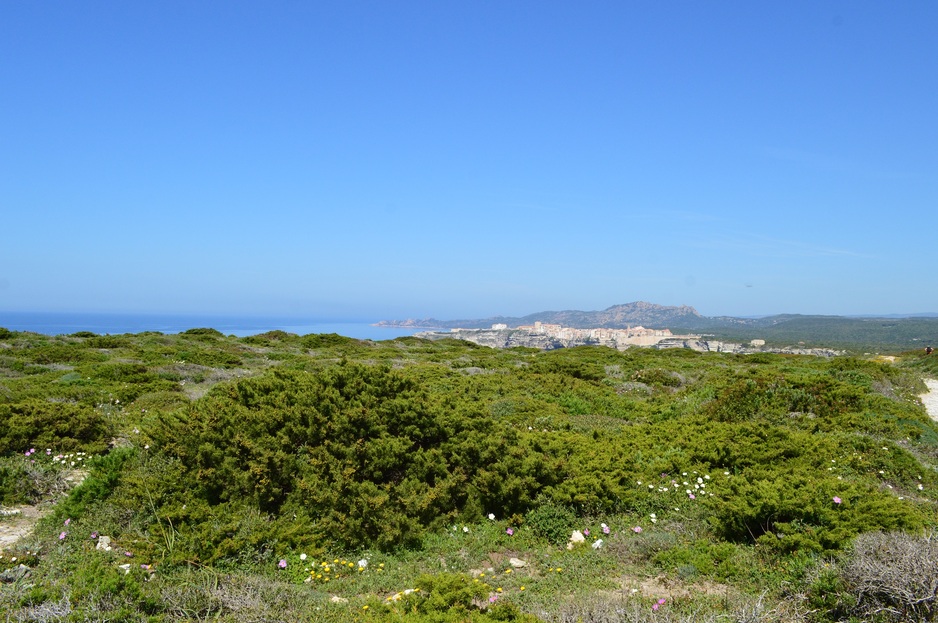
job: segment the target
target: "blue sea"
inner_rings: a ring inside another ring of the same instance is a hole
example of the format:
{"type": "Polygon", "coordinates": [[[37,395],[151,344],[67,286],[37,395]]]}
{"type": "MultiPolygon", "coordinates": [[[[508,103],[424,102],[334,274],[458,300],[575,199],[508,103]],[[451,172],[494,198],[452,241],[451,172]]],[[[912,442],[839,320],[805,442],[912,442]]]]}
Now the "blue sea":
{"type": "Polygon", "coordinates": [[[26,331],[49,335],[71,334],[82,331],[89,331],[100,335],[134,333],[153,331],[168,334],[179,333],[192,328],[213,328],[224,334],[243,337],[275,330],[280,330],[300,335],[315,333],[333,333],[357,339],[388,340],[404,336],[409,336],[428,329],[412,328],[388,328],[375,326],[368,321],[326,321],[295,318],[214,316],[204,315],[114,314],[98,313],[50,313],[0,312],[0,326],[13,331],[26,331]]]}

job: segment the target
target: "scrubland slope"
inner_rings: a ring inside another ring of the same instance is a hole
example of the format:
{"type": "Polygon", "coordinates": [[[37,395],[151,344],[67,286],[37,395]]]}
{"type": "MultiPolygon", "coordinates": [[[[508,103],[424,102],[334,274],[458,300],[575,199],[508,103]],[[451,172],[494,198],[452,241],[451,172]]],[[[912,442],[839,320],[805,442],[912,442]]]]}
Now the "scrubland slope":
{"type": "Polygon", "coordinates": [[[937,579],[931,535],[936,522],[938,432],[918,399],[933,361],[912,353],[895,365],[853,358],[820,359],[777,355],[742,356],[634,349],[622,353],[594,346],[550,352],[519,349],[496,351],[457,341],[359,341],[332,335],[299,336],[278,332],[241,339],[198,328],[179,335],[47,336],[9,332],[0,333],[0,495],[6,508],[32,504],[48,510],[33,534],[3,552],[0,609],[19,620],[385,620],[676,621],[680,620],[827,621],[877,616],[884,620],[932,620],[935,595],[927,581],[937,579]],[[67,493],[62,477],[79,469],[88,477],[67,493]],[[584,542],[567,548],[573,530],[584,542]]]}

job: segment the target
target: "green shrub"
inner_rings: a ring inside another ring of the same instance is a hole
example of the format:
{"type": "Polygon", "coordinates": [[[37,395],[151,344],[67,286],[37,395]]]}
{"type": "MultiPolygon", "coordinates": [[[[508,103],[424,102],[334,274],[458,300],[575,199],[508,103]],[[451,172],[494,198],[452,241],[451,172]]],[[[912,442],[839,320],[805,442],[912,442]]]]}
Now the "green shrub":
{"type": "Polygon", "coordinates": [[[353,344],[357,344],[358,340],[333,333],[327,334],[309,334],[302,337],[301,342],[303,347],[309,349],[314,349],[338,346],[343,346],[353,344]]]}
{"type": "Polygon", "coordinates": [[[149,433],[158,447],[180,461],[193,493],[210,508],[233,503],[276,516],[292,516],[309,531],[305,538],[352,547],[374,546],[383,549],[418,543],[427,528],[440,527],[463,513],[474,519],[494,510],[503,516],[526,511],[541,488],[562,479],[563,474],[544,452],[532,451],[513,430],[497,429],[481,409],[457,407],[431,396],[405,377],[386,368],[342,365],[317,374],[279,369],[262,376],[218,387],[184,411],[158,417],[149,433]]]}
{"type": "Polygon", "coordinates": [[[679,575],[689,578],[699,574],[725,581],[733,578],[740,573],[738,559],[738,546],[733,544],[700,539],[689,544],[667,549],[656,554],[652,559],[655,563],[668,570],[677,571],[679,575]]]}
{"type": "Polygon", "coordinates": [[[37,458],[28,458],[24,456],[17,456],[0,459],[0,504],[8,505],[27,504],[34,504],[45,498],[58,494],[65,488],[61,473],[61,466],[53,464],[50,458],[41,453],[37,458]]]}
{"type": "Polygon", "coordinates": [[[187,336],[192,336],[200,339],[205,338],[222,338],[225,336],[219,331],[212,328],[191,328],[180,333],[180,335],[187,336]]]}
{"type": "Polygon", "coordinates": [[[90,338],[85,343],[89,348],[104,349],[113,349],[126,347],[131,344],[131,340],[127,337],[111,335],[99,336],[93,334],[82,336],[90,338]]]}
{"type": "Polygon", "coordinates": [[[87,406],[65,403],[54,403],[33,399],[13,404],[0,404],[0,419],[5,425],[0,431],[0,456],[15,453],[21,453],[34,447],[43,449],[50,448],[57,452],[84,451],[90,453],[100,453],[106,450],[112,431],[101,412],[87,406]]]}
{"type": "Polygon", "coordinates": [[[497,593],[492,592],[492,599],[488,600],[491,587],[460,574],[441,573],[433,575],[422,575],[417,581],[416,590],[394,600],[384,603],[382,608],[374,613],[375,620],[405,620],[417,623],[486,623],[503,622],[536,623],[540,620],[532,615],[522,614],[514,604],[498,600],[497,593]]]}
{"type": "Polygon", "coordinates": [[[93,457],[88,461],[86,466],[89,470],[88,476],[76,487],[72,490],[67,498],[57,504],[53,516],[53,520],[57,525],[61,525],[60,521],[70,517],[81,517],[89,506],[107,500],[115,490],[131,464],[137,456],[136,448],[119,448],[107,454],[93,457]]]}
{"type": "Polygon", "coordinates": [[[525,525],[530,528],[537,535],[556,545],[565,544],[569,539],[577,518],[575,513],[568,507],[559,505],[545,498],[539,498],[535,507],[525,515],[524,520],[525,525]]]}
{"type": "Polygon", "coordinates": [[[670,371],[659,368],[637,370],[631,376],[632,381],[646,384],[647,385],[657,385],[667,387],[679,387],[682,383],[680,376],[670,371]]]}

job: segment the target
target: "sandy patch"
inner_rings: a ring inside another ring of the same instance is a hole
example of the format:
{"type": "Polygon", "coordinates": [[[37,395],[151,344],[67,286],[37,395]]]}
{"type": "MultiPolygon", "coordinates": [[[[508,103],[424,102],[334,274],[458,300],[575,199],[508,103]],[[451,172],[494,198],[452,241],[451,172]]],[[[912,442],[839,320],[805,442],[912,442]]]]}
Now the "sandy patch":
{"type": "Polygon", "coordinates": [[[924,381],[930,392],[921,395],[920,397],[924,406],[929,416],[938,422],[938,380],[934,379],[927,379],[924,381]]]}
{"type": "Polygon", "coordinates": [[[724,596],[736,593],[727,585],[705,580],[688,583],[676,578],[669,578],[665,576],[659,576],[651,578],[643,578],[627,576],[618,579],[621,586],[621,592],[626,595],[637,594],[647,598],[663,598],[667,599],[682,598],[691,598],[694,594],[724,596]]]}
{"type": "Polygon", "coordinates": [[[11,548],[21,539],[29,535],[40,518],[52,508],[48,507],[42,509],[38,506],[19,506],[11,509],[4,508],[0,517],[0,552],[4,552],[11,548]]]}

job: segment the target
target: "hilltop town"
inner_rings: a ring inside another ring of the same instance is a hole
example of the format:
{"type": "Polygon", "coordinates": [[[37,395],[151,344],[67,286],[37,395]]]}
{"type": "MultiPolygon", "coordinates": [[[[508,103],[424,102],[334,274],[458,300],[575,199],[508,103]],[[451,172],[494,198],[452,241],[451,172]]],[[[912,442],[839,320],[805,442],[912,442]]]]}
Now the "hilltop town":
{"type": "Polygon", "coordinates": [[[623,350],[632,346],[654,346],[667,339],[700,339],[700,335],[675,335],[668,329],[652,329],[638,326],[621,329],[600,327],[581,329],[537,321],[530,325],[521,325],[511,329],[504,323],[493,324],[490,329],[473,329],[453,328],[450,333],[457,333],[461,337],[470,341],[477,334],[506,331],[525,333],[535,336],[543,336],[561,343],[565,347],[588,344],[601,345],[623,350]]]}
{"type": "Polygon", "coordinates": [[[756,353],[765,352],[827,356],[837,355],[841,352],[824,348],[777,348],[767,347],[764,339],[753,339],[746,343],[720,341],[695,334],[674,334],[670,329],[664,328],[659,329],[636,326],[623,329],[602,327],[596,328],[575,328],[537,321],[532,324],[521,325],[511,328],[505,323],[493,323],[489,329],[453,328],[447,331],[430,331],[417,333],[416,337],[431,339],[457,338],[484,346],[496,348],[528,347],[549,350],[588,345],[605,346],[621,351],[634,347],[649,347],[658,349],[685,348],[702,352],[756,353]]]}

